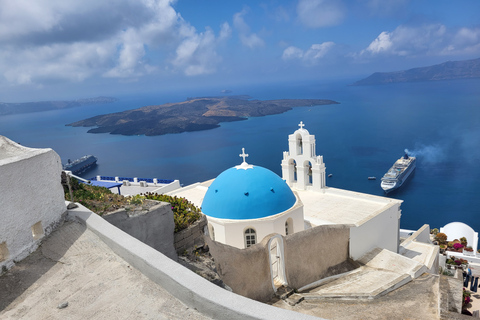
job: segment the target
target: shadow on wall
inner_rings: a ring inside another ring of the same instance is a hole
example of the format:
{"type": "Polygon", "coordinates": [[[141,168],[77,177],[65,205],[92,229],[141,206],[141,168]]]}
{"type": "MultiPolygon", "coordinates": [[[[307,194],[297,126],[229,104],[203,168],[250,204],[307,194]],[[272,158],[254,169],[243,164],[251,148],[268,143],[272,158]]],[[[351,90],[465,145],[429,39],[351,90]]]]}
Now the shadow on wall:
{"type": "Polygon", "coordinates": [[[268,235],[261,242],[246,249],[240,249],[211,240],[209,236],[204,237],[215,263],[218,273],[224,282],[236,293],[249,298],[263,302],[271,300],[275,293],[273,286],[272,273],[276,273],[270,264],[273,260],[269,257],[271,248],[269,248],[270,240],[275,237],[280,237],[283,242],[284,254],[284,261],[277,261],[273,263],[280,263],[285,272],[285,280],[290,288],[297,289],[320,279],[345,272],[355,268],[349,258],[349,240],[350,230],[347,226],[335,225],[320,226],[293,234],[285,237],[275,234],[268,235]]]}

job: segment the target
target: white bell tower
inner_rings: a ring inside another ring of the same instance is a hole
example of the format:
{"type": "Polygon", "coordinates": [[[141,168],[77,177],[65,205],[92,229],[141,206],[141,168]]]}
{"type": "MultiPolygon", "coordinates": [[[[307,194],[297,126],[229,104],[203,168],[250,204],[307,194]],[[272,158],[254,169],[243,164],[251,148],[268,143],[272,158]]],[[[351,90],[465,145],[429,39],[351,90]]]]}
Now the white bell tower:
{"type": "Polygon", "coordinates": [[[282,177],[292,189],[307,190],[319,191],[326,186],[326,168],[323,162],[323,156],[316,156],[315,151],[315,136],[310,134],[304,127],[302,120],[299,125],[300,129],[296,130],[293,134],[289,135],[289,151],[284,151],[282,163],[282,177]]]}

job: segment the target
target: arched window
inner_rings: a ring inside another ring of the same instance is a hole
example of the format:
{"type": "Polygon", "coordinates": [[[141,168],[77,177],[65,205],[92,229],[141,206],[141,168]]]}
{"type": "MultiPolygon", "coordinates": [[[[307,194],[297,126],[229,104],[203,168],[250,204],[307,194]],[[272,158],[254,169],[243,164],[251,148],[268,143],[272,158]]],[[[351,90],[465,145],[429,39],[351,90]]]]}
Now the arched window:
{"type": "Polygon", "coordinates": [[[299,134],[297,134],[296,138],[297,142],[296,149],[296,155],[302,155],[303,153],[303,145],[302,136],[299,134]]]}
{"type": "Polygon", "coordinates": [[[245,231],[244,235],[245,243],[245,248],[247,248],[251,246],[252,245],[256,244],[256,231],[252,228],[247,228],[245,231]]]}
{"type": "Polygon", "coordinates": [[[288,219],[285,223],[285,235],[289,235],[289,226],[288,219]]]}

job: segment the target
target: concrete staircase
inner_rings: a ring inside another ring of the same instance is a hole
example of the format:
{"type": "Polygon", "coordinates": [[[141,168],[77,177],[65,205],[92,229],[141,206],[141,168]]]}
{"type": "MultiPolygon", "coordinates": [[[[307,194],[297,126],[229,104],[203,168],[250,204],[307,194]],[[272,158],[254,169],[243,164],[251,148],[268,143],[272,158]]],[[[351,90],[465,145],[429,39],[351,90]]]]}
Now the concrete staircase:
{"type": "Polygon", "coordinates": [[[384,249],[376,248],[365,255],[357,261],[363,266],[352,271],[339,275],[323,279],[303,288],[300,288],[301,294],[306,300],[313,299],[327,299],[331,298],[350,299],[372,299],[386,294],[402,286],[427,271],[427,267],[416,261],[384,249]]]}

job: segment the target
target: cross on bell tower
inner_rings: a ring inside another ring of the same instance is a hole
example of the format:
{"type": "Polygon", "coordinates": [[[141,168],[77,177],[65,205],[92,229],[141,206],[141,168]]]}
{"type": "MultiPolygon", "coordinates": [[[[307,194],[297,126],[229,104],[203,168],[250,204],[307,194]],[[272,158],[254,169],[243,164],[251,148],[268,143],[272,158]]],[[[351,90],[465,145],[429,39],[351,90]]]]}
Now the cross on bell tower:
{"type": "Polygon", "coordinates": [[[298,123],[298,126],[301,128],[299,129],[303,129],[303,128],[305,125],[302,120],[299,125],[298,123]]]}

